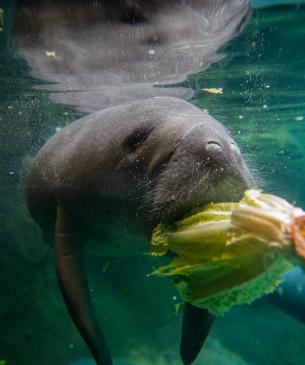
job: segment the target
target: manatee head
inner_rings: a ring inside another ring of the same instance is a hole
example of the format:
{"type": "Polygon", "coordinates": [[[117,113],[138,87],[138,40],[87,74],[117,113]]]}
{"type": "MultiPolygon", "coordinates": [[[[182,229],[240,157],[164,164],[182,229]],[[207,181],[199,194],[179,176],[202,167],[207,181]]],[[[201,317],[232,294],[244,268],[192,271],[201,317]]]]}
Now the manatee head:
{"type": "MultiPolygon", "coordinates": [[[[161,150],[154,159],[151,165],[155,172],[152,182],[153,187],[145,198],[152,211],[151,217],[156,222],[168,222],[178,219],[195,207],[214,202],[237,201],[241,198],[245,190],[255,185],[254,180],[243,158],[238,146],[226,128],[207,113],[203,113],[193,116],[193,122],[173,145],[171,133],[165,140],[161,150]]],[[[163,135],[165,136],[164,130],[159,126],[163,135]]]]}

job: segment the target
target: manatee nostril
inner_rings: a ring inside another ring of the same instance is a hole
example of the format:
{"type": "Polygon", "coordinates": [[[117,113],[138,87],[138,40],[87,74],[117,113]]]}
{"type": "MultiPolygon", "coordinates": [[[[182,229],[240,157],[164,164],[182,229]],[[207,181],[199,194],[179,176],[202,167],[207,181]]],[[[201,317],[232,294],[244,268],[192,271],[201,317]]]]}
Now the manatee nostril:
{"type": "Polygon", "coordinates": [[[230,147],[232,151],[238,153],[239,155],[240,151],[239,148],[235,143],[231,143],[230,147]]]}
{"type": "Polygon", "coordinates": [[[221,144],[215,141],[208,141],[206,145],[206,149],[209,151],[221,151],[222,149],[221,145],[219,145],[221,144]]]}

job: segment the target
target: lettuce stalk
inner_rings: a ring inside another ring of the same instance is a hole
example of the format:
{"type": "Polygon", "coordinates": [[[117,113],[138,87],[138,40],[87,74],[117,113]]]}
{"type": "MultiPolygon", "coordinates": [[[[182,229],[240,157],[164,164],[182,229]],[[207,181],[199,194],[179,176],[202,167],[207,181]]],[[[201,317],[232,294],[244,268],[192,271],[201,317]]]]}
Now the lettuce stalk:
{"type": "Polygon", "coordinates": [[[195,210],[185,218],[169,226],[162,224],[158,225],[153,232],[151,243],[151,254],[155,256],[162,256],[170,253],[174,257],[170,263],[155,270],[152,274],[162,276],[174,276],[174,282],[183,300],[189,302],[198,307],[206,308],[215,315],[223,314],[234,305],[249,303],[265,294],[272,292],[280,282],[279,276],[284,272],[291,269],[293,265],[305,260],[305,214],[303,210],[295,207],[277,196],[262,193],[256,190],[247,190],[240,203],[213,203],[195,210]]]}

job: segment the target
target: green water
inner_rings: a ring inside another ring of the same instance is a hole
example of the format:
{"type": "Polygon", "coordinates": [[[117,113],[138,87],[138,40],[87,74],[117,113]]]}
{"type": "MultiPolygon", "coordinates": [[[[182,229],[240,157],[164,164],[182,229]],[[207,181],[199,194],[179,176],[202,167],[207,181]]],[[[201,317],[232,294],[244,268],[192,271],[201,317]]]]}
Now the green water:
{"type": "MultiPolygon", "coordinates": [[[[69,107],[54,104],[48,100],[48,93],[32,89],[40,82],[30,77],[28,67],[3,40],[0,56],[0,288],[0,359],[6,360],[8,365],[65,365],[74,360],[89,357],[87,350],[74,329],[63,305],[56,282],[53,266],[53,252],[43,242],[39,231],[27,214],[22,201],[22,172],[29,158],[56,129],[80,117],[80,113],[69,107]]],[[[305,208],[305,45],[305,6],[285,6],[255,11],[250,23],[243,33],[223,50],[227,57],[200,74],[191,76],[183,84],[197,90],[191,102],[206,110],[227,126],[239,144],[262,187],[269,192],[273,192],[305,208]],[[223,94],[204,93],[201,88],[223,88],[223,94]]],[[[180,302],[173,287],[163,280],[146,276],[154,262],[134,258],[113,260],[109,263],[97,258],[90,258],[90,269],[92,294],[95,301],[115,358],[128,360],[134,364],[178,364],[178,349],[181,315],[174,305],[180,302]]],[[[196,364],[239,365],[300,365],[305,364],[305,326],[265,302],[265,304],[236,308],[224,317],[217,320],[200,358],[196,364]]]]}
{"type": "Polygon", "coordinates": [[[203,87],[222,87],[224,91],[223,95],[208,95],[199,91],[193,99],[194,103],[200,107],[204,106],[230,129],[246,155],[248,155],[268,191],[272,191],[304,206],[305,202],[304,189],[304,175],[305,130],[304,126],[305,114],[304,92],[305,50],[304,44],[305,28],[305,12],[303,6],[297,10],[291,6],[256,12],[251,23],[242,35],[228,47],[227,51],[229,55],[223,62],[213,66],[205,73],[191,77],[189,83],[199,89],[203,87]]]}

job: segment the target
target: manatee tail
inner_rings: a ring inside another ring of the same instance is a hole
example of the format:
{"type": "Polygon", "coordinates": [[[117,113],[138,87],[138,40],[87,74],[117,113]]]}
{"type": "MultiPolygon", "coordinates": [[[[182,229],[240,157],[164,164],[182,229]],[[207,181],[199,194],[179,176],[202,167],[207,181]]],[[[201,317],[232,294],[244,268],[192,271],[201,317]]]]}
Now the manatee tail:
{"type": "Polygon", "coordinates": [[[76,230],[74,224],[70,220],[68,215],[59,207],[57,211],[55,246],[56,258],[56,269],[59,285],[68,310],[73,321],[95,360],[98,365],[112,365],[112,359],[103,334],[99,326],[89,293],[87,280],[82,258],[82,243],[80,237],[75,232],[76,230]]]}
{"type": "Polygon", "coordinates": [[[184,365],[189,365],[193,363],[198,355],[208,335],[214,319],[214,316],[212,315],[205,309],[198,308],[186,302],[184,309],[182,332],[180,351],[181,357],[184,365]]]}

